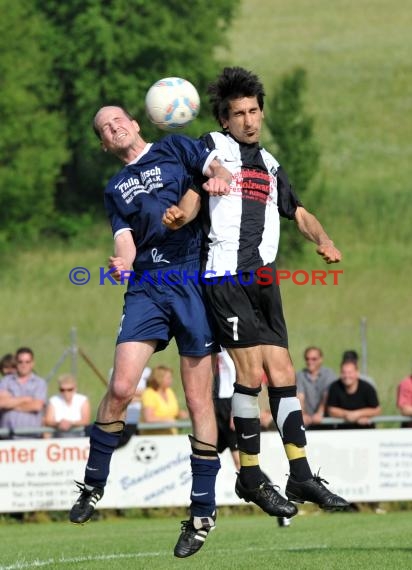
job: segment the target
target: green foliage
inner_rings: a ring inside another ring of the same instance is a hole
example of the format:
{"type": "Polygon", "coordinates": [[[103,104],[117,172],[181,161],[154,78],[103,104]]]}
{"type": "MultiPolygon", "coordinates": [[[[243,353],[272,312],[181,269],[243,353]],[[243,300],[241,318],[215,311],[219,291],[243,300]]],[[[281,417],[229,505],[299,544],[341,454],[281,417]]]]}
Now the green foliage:
{"type": "MultiPolygon", "coordinates": [[[[111,103],[125,105],[139,120],[146,138],[163,136],[144,117],[144,95],[154,81],[165,75],[183,76],[193,82],[201,93],[215,72],[214,48],[224,43],[224,34],[239,0],[214,0],[206,4],[200,0],[170,1],[166,3],[160,0],[94,0],[63,2],[55,0],[16,0],[12,3],[0,0],[1,19],[0,24],[0,121],[0,248],[4,248],[11,239],[33,243],[44,229],[48,235],[72,236],[87,223],[87,218],[76,218],[77,214],[86,212],[99,218],[103,216],[102,187],[117,165],[115,159],[105,157],[91,128],[93,116],[100,106],[111,103]]],[[[212,119],[204,112],[189,132],[208,130],[212,119]]]]}
{"type": "MultiPolygon", "coordinates": [[[[161,0],[109,0],[105,2],[98,0],[73,0],[69,3],[52,0],[45,2],[38,0],[38,8],[52,25],[55,42],[53,70],[62,87],[61,108],[67,118],[68,134],[71,155],[58,191],[59,208],[82,211],[101,202],[101,195],[97,191],[117,167],[115,162],[102,155],[97,139],[91,129],[92,118],[99,107],[106,104],[122,104],[135,116],[143,128],[144,138],[163,135],[147,122],[144,113],[144,96],[150,85],[161,77],[174,75],[186,77],[202,92],[207,82],[214,73],[213,49],[223,42],[223,35],[238,0],[215,0],[206,4],[200,0],[170,1],[166,3],[161,0]]],[[[201,129],[202,122],[200,118],[196,127],[201,129]]]]}
{"type": "Polygon", "coordinates": [[[12,3],[0,0],[0,11],[2,15],[0,22],[0,118],[1,129],[0,142],[0,242],[6,242],[9,238],[30,240],[47,221],[53,211],[55,183],[67,155],[64,117],[57,109],[60,96],[60,88],[52,74],[52,56],[45,43],[48,27],[47,21],[34,10],[30,0],[17,0],[12,3]]]}
{"type": "MultiPolygon", "coordinates": [[[[269,111],[266,116],[266,123],[277,147],[276,157],[285,169],[292,185],[296,190],[299,196],[308,188],[319,167],[319,147],[314,136],[314,120],[304,109],[304,96],[307,84],[305,69],[298,67],[280,78],[278,86],[269,100],[269,111]]],[[[281,259],[302,250],[303,241],[293,225],[282,219],[282,245],[280,251],[281,259]]]]}

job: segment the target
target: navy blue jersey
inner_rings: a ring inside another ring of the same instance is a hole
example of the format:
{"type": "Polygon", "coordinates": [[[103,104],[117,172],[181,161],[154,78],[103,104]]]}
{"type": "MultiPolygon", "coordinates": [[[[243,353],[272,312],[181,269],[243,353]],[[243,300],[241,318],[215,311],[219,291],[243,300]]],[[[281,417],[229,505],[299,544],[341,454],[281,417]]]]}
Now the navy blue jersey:
{"type": "Polygon", "coordinates": [[[199,224],[196,220],[177,231],[168,230],[162,223],[162,216],[166,209],[172,205],[177,204],[188,189],[193,186],[193,175],[204,172],[217,153],[208,149],[203,141],[197,140],[181,135],[169,135],[158,142],[146,145],[144,151],[131,163],[127,165],[115,176],[110,180],[105,190],[105,207],[110,219],[114,236],[120,231],[128,228],[132,230],[137,253],[134,265],[135,270],[166,267],[199,257],[202,238],[202,232],[199,224]]]}

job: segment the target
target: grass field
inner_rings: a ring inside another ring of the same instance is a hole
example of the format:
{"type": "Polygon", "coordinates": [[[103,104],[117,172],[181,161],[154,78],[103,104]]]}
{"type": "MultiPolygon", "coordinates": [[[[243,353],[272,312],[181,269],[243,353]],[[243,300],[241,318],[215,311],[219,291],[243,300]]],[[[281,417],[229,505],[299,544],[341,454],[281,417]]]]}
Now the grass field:
{"type": "Polygon", "coordinates": [[[217,529],[209,536],[205,545],[197,555],[185,560],[173,558],[173,550],[179,531],[179,518],[95,521],[81,528],[65,523],[47,523],[0,526],[3,547],[0,556],[0,570],[31,570],[35,568],[71,570],[83,569],[92,570],[166,569],[187,568],[194,570],[258,568],[264,570],[271,568],[306,570],[377,569],[410,569],[412,550],[410,539],[410,515],[406,513],[392,513],[384,515],[366,514],[326,514],[297,516],[289,528],[278,529],[275,520],[263,515],[233,516],[219,517],[217,529]]]}

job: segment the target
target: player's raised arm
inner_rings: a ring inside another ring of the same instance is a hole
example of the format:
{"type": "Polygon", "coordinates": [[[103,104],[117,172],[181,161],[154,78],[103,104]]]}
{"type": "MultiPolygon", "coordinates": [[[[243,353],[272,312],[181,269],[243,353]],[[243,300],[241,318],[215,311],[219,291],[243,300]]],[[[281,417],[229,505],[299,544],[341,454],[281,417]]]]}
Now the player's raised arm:
{"type": "Polygon", "coordinates": [[[295,219],[299,230],[308,240],[313,242],[318,246],[316,250],[319,255],[328,263],[337,263],[341,261],[342,255],[340,251],[335,247],[333,242],[329,237],[316,217],[310,213],[304,208],[302,206],[298,206],[295,215],[295,219]]]}
{"type": "Polygon", "coordinates": [[[162,219],[162,223],[168,227],[169,229],[176,230],[193,220],[197,215],[200,209],[201,198],[199,194],[190,188],[183,196],[178,205],[174,205],[168,208],[165,212],[162,219]]]}

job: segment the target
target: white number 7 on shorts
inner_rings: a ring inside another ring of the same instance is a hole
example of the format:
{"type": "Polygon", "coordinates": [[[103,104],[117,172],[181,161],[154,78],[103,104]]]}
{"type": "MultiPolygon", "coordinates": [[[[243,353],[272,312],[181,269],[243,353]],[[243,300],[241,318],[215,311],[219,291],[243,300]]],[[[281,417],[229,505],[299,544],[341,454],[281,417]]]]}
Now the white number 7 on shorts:
{"type": "Polygon", "coordinates": [[[232,323],[233,325],[233,340],[237,341],[239,340],[238,335],[238,317],[236,316],[228,318],[227,317],[227,321],[232,323]]]}

